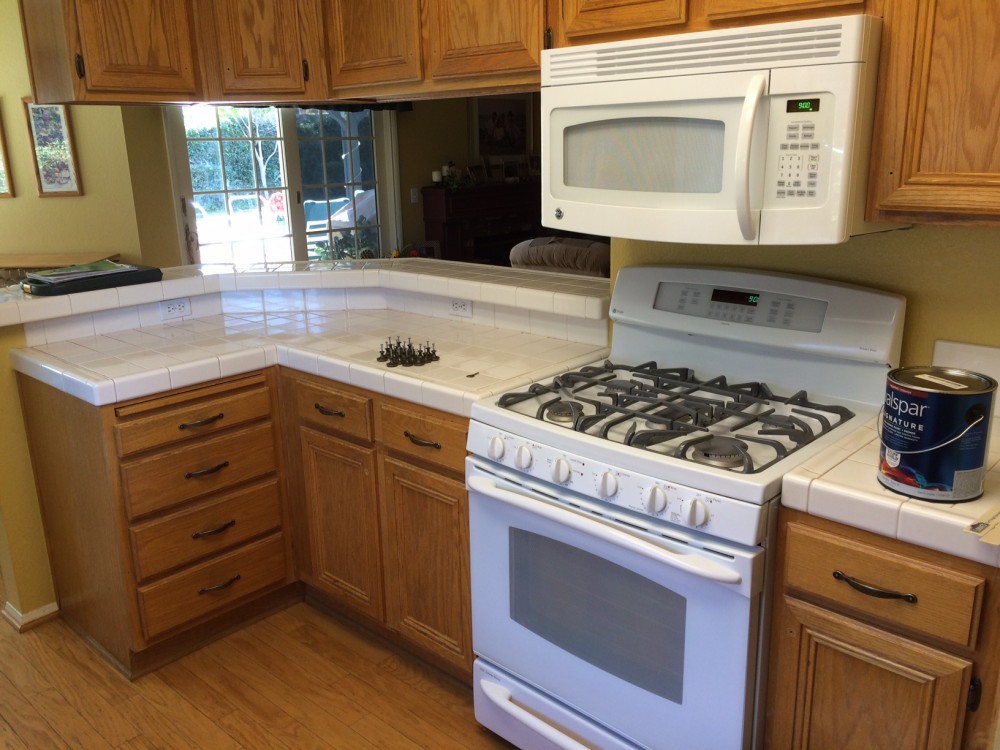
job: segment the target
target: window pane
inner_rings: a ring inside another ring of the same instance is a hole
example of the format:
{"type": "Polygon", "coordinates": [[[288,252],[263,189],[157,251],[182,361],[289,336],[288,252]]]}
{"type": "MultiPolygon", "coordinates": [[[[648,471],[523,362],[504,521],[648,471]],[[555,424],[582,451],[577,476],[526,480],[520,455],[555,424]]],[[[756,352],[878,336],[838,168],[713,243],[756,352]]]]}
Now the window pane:
{"type": "Polygon", "coordinates": [[[317,138],[321,136],[321,124],[319,110],[298,109],[296,112],[296,131],[300,138],[317,138]]]}
{"type": "Polygon", "coordinates": [[[202,141],[190,140],[187,145],[189,163],[193,190],[198,192],[222,189],[223,183],[221,159],[218,141],[202,141]]]}
{"type": "Polygon", "coordinates": [[[347,120],[346,113],[340,112],[324,111],[321,116],[322,120],[323,135],[327,138],[340,138],[347,136],[347,120]]]}
{"type": "Polygon", "coordinates": [[[241,139],[250,137],[251,133],[250,127],[249,110],[232,107],[218,107],[221,138],[234,138],[241,139]]]}
{"type": "Polygon", "coordinates": [[[324,145],[326,169],[326,183],[341,183],[347,181],[347,174],[345,170],[345,153],[343,153],[343,147],[344,141],[325,141],[324,145]]]}
{"type": "Polygon", "coordinates": [[[322,185],[324,181],[323,160],[323,147],[321,141],[303,140],[299,142],[300,168],[303,185],[322,185]]]}
{"type": "Polygon", "coordinates": [[[226,188],[230,190],[236,190],[256,187],[253,153],[250,142],[230,140],[222,142],[226,179],[226,188]]]}
{"type": "Polygon", "coordinates": [[[208,105],[196,105],[183,108],[183,114],[187,138],[213,138],[218,136],[215,107],[208,105]]]}
{"type": "Polygon", "coordinates": [[[265,140],[254,143],[257,160],[257,167],[260,173],[260,184],[265,187],[281,187],[285,185],[285,178],[279,140],[265,140]]]}
{"type": "Polygon", "coordinates": [[[254,129],[254,137],[259,138],[272,138],[278,136],[278,112],[276,108],[270,107],[266,108],[258,108],[251,110],[254,129]]]}

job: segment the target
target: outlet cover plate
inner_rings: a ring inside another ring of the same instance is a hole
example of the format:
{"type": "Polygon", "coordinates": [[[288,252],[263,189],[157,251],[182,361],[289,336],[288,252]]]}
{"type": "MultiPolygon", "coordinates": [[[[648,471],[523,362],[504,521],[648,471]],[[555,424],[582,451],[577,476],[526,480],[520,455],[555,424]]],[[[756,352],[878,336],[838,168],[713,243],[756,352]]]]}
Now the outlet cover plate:
{"type": "Polygon", "coordinates": [[[472,300],[454,298],[450,300],[450,315],[467,318],[473,317],[473,304],[472,300]]]}
{"type": "Polygon", "coordinates": [[[186,317],[191,314],[191,304],[189,298],[176,298],[176,299],[161,301],[159,304],[161,320],[166,320],[186,317]]]}

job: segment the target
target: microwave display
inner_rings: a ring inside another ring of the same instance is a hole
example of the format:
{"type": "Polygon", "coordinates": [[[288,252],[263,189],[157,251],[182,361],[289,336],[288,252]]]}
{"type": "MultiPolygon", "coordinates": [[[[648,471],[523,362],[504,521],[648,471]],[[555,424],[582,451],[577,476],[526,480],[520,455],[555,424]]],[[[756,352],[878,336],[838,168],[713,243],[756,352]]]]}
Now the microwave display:
{"type": "Polygon", "coordinates": [[[786,113],[803,113],[808,112],[812,113],[820,111],[820,98],[805,98],[803,99],[792,99],[786,100],[786,113]]]}

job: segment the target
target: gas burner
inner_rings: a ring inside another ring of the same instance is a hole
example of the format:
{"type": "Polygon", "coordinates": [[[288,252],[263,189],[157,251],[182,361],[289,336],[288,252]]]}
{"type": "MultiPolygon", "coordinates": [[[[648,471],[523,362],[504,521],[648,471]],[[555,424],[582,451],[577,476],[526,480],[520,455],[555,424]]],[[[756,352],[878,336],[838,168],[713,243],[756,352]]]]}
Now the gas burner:
{"type": "Polygon", "coordinates": [[[582,408],[581,404],[575,401],[559,400],[553,400],[542,405],[539,409],[538,414],[538,418],[547,420],[558,423],[573,423],[582,412],[582,408]]]}
{"type": "Polygon", "coordinates": [[[678,447],[676,455],[682,458],[687,458],[697,463],[727,469],[736,469],[741,468],[748,473],[753,471],[752,461],[749,454],[747,443],[733,438],[715,435],[711,435],[687,441],[678,447]]]}
{"type": "Polygon", "coordinates": [[[604,388],[604,392],[598,395],[604,396],[621,393],[631,393],[637,388],[637,384],[633,381],[624,379],[614,379],[612,380],[603,381],[599,384],[604,388]]]}

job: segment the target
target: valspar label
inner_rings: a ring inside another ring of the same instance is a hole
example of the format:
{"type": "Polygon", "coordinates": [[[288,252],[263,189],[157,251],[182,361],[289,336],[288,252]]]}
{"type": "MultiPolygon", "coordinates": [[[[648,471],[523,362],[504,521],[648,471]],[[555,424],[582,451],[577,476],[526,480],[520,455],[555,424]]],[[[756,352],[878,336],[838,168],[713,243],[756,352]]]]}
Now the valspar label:
{"type": "Polygon", "coordinates": [[[878,479],[883,485],[896,492],[924,500],[952,503],[975,499],[982,494],[996,381],[986,376],[963,370],[935,367],[910,367],[892,370],[888,375],[882,414],[880,458],[878,479]]]}

